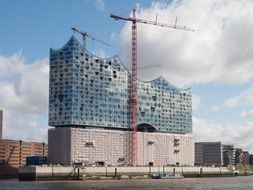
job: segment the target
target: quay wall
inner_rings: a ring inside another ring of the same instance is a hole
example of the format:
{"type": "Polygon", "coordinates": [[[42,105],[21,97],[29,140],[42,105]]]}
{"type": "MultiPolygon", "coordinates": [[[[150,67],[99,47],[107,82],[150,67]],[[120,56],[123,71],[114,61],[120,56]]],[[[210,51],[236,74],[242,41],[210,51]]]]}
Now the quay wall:
{"type": "MultiPolygon", "coordinates": [[[[58,180],[79,179],[93,177],[110,177],[115,178],[119,177],[123,175],[132,176],[150,176],[154,173],[182,173],[184,177],[202,177],[233,176],[233,172],[224,167],[215,168],[211,167],[74,167],[70,166],[66,167],[62,166],[25,166],[19,168],[19,180],[58,180]]],[[[247,175],[251,175],[253,173],[243,173],[247,175]]]]}

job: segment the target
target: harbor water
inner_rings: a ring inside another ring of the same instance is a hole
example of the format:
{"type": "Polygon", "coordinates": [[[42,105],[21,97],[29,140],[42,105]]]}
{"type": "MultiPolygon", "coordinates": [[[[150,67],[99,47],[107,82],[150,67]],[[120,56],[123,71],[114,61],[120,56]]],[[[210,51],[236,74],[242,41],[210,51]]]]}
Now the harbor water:
{"type": "Polygon", "coordinates": [[[195,178],[173,179],[148,179],[116,180],[101,180],[67,181],[37,181],[21,182],[15,179],[11,180],[0,180],[0,190],[120,190],[131,190],[136,189],[147,190],[253,190],[253,176],[242,176],[240,177],[226,177],[204,178],[195,178]]]}

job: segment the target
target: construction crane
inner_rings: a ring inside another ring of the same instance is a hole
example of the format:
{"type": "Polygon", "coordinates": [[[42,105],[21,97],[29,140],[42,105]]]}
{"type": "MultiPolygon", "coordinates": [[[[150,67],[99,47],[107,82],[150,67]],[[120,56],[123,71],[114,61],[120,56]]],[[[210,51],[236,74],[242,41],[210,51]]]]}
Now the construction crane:
{"type": "Polygon", "coordinates": [[[130,145],[130,164],[134,166],[137,164],[137,23],[149,24],[152,25],[171,28],[184,30],[189,31],[195,31],[193,30],[195,29],[184,26],[177,25],[177,18],[174,24],[171,24],[161,23],[157,21],[157,14],[156,16],[156,20],[154,21],[147,20],[141,19],[136,18],[136,11],[137,10],[133,9],[133,16],[131,17],[123,17],[112,14],[111,13],[110,17],[116,20],[122,20],[132,22],[132,65],[131,86],[131,97],[130,101],[131,111],[131,125],[132,129],[130,145]]]}
{"type": "Polygon", "coordinates": [[[7,164],[8,164],[12,156],[12,154],[13,154],[16,147],[17,146],[10,146],[12,147],[7,159],[6,160],[7,164]]]}
{"type": "Polygon", "coordinates": [[[90,34],[86,32],[81,31],[73,27],[74,28],[71,28],[73,31],[74,32],[81,34],[83,38],[83,48],[86,49],[86,37],[88,37],[94,41],[96,41],[107,46],[109,46],[111,45],[103,41],[96,38],[90,34]]]}

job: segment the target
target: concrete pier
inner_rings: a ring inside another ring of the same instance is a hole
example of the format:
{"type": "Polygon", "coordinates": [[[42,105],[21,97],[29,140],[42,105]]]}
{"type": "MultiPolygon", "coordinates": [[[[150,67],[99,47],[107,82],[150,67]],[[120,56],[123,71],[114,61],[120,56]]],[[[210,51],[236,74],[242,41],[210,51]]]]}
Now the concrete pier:
{"type": "MultiPolygon", "coordinates": [[[[135,178],[137,177],[142,178],[150,176],[154,173],[176,173],[174,172],[181,173],[185,177],[208,177],[229,176],[233,176],[233,172],[224,167],[219,168],[209,167],[169,167],[165,166],[159,167],[78,167],[66,166],[68,167],[60,166],[25,166],[19,168],[19,180],[62,180],[85,179],[105,179],[110,178],[121,179],[122,176],[128,176],[128,178],[135,178]]],[[[247,173],[247,175],[252,175],[252,173],[247,173]]]]}
{"type": "Polygon", "coordinates": [[[25,166],[19,168],[18,176],[20,181],[28,181],[47,180],[68,180],[79,179],[80,175],[81,174],[77,172],[81,169],[71,167],[55,166],[25,166]]]}

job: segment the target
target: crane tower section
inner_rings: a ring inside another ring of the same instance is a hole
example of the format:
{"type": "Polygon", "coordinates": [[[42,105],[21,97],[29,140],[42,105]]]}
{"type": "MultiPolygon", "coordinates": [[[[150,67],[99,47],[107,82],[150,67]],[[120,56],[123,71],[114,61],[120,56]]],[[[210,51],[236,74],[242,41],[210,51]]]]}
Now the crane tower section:
{"type": "Polygon", "coordinates": [[[189,31],[194,31],[194,29],[193,28],[189,28],[185,26],[181,26],[177,25],[177,20],[174,25],[165,23],[161,23],[157,21],[153,21],[141,19],[136,18],[136,11],[137,10],[133,9],[133,16],[131,17],[122,17],[117,15],[111,14],[110,17],[116,20],[121,20],[128,21],[132,22],[132,52],[132,65],[131,86],[131,98],[130,102],[131,108],[131,126],[132,130],[131,137],[131,146],[130,144],[131,151],[130,149],[131,157],[131,165],[136,165],[137,161],[137,137],[136,133],[137,129],[137,81],[137,23],[149,24],[152,25],[177,29],[189,31]]]}

